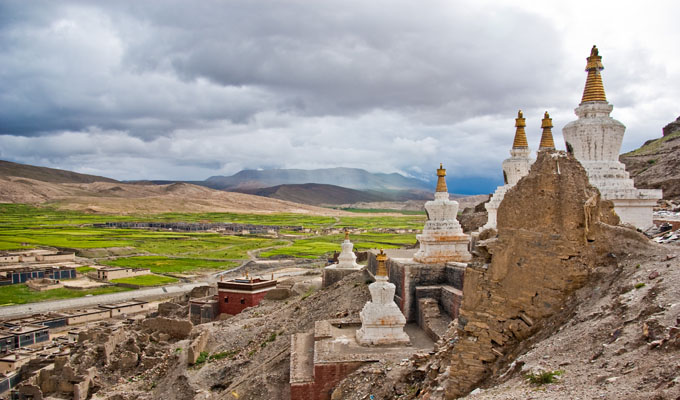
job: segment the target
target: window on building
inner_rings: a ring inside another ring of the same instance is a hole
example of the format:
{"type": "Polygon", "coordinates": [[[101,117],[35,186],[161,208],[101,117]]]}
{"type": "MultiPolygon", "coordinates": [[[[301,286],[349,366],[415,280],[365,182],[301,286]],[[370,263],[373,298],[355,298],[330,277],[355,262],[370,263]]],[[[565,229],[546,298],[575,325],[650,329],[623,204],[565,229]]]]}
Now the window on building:
{"type": "Polygon", "coordinates": [[[240,301],[241,304],[245,304],[245,299],[243,298],[241,298],[240,301]]]}
{"type": "Polygon", "coordinates": [[[227,303],[228,303],[229,298],[228,297],[227,295],[224,299],[224,302],[227,303]]]}

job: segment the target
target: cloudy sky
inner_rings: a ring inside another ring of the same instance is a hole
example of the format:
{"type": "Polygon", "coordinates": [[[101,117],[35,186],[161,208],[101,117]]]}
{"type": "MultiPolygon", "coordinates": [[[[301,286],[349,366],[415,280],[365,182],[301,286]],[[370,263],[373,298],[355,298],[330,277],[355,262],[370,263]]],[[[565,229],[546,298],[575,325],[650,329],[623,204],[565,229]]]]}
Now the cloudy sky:
{"type": "Polygon", "coordinates": [[[170,179],[201,180],[213,175],[230,175],[244,168],[318,168],[339,166],[363,168],[373,172],[397,172],[416,177],[430,177],[440,161],[448,167],[450,186],[457,181],[490,189],[502,180],[500,164],[511,146],[517,109],[524,109],[530,146],[535,149],[540,139],[540,118],[547,109],[553,116],[555,140],[562,149],[561,127],[575,118],[573,108],[579,104],[586,76],[584,68],[592,44],[598,44],[605,68],[603,78],[608,100],[615,106],[612,116],[627,125],[622,151],[636,148],[647,139],[661,136],[661,128],[680,114],[680,24],[680,3],[674,0],[646,2],[608,1],[539,2],[516,0],[438,1],[366,0],[320,1],[222,0],[188,1],[0,1],[0,159],[125,179],[170,179]]]}

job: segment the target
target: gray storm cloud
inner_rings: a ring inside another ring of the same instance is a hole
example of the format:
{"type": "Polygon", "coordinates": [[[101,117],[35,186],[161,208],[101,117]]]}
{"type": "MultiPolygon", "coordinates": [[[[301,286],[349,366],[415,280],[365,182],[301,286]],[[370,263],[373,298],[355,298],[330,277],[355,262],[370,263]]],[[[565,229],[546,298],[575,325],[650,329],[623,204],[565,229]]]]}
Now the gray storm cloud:
{"type": "MultiPolygon", "coordinates": [[[[451,175],[500,179],[500,161],[507,156],[516,109],[523,108],[528,119],[530,140],[538,141],[541,112],[549,108],[558,129],[572,119],[571,109],[577,105],[585,76],[582,70],[591,40],[575,55],[564,29],[543,13],[509,3],[480,2],[350,1],[231,1],[128,1],[106,2],[76,1],[0,2],[0,157],[10,160],[71,169],[123,179],[203,179],[210,175],[234,173],[243,168],[275,167],[302,168],[349,166],[384,172],[398,171],[416,176],[429,175],[439,160],[452,166],[451,175]]],[[[601,46],[605,64],[605,86],[615,106],[621,106],[619,118],[629,126],[626,145],[633,148],[660,129],[661,123],[677,112],[647,86],[654,78],[671,79],[677,75],[658,65],[653,56],[624,58],[645,50],[637,44],[614,54],[601,46]],[[635,112],[646,108],[638,99],[647,99],[658,104],[651,118],[639,119],[635,112]]]]}

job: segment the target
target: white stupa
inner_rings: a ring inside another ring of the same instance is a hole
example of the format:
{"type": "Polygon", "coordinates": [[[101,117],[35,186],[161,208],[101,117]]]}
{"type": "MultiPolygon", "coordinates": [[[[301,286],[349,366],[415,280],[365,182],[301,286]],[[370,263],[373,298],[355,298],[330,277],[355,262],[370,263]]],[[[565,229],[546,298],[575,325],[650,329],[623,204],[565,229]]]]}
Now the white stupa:
{"type": "Polygon", "coordinates": [[[489,202],[485,204],[488,214],[488,219],[486,224],[480,228],[480,230],[491,229],[496,229],[497,217],[497,211],[503,199],[506,192],[511,188],[523,177],[527,175],[533,160],[529,157],[530,153],[525,131],[526,123],[525,119],[521,110],[519,110],[515,125],[516,130],[512,148],[510,152],[511,157],[503,161],[502,165],[504,178],[504,185],[498,187],[492,196],[489,202]]]}
{"type": "Polygon", "coordinates": [[[426,264],[434,263],[459,262],[469,261],[472,257],[468,250],[470,237],[464,233],[457,219],[457,214],[459,206],[459,202],[450,200],[445,178],[447,172],[440,163],[440,167],[437,171],[438,180],[434,201],[428,201],[425,206],[428,219],[423,230],[422,234],[416,236],[420,244],[420,248],[413,256],[414,261],[426,264]]]}
{"type": "Polygon", "coordinates": [[[386,265],[387,256],[381,248],[380,253],[376,256],[377,266],[375,282],[369,285],[369,290],[371,294],[371,301],[367,302],[360,313],[362,327],[356,333],[357,342],[362,345],[405,345],[410,343],[409,337],[404,331],[406,319],[397,305],[394,301],[395,285],[388,281],[386,265]]]}
{"type": "Polygon", "coordinates": [[[353,244],[349,238],[349,232],[346,228],[345,233],[345,237],[343,242],[341,245],[342,250],[338,257],[338,263],[330,266],[341,269],[351,269],[356,270],[362,268],[362,265],[357,264],[356,259],[357,258],[353,250],[353,244]]]}
{"type": "Polygon", "coordinates": [[[356,262],[356,256],[353,251],[353,244],[349,238],[349,232],[346,228],[345,233],[345,238],[341,245],[342,250],[338,257],[338,262],[330,265],[324,268],[322,276],[322,287],[327,287],[340,280],[352,273],[364,267],[356,262]]]}
{"type": "Polygon", "coordinates": [[[614,107],[607,102],[600,72],[603,66],[597,49],[594,45],[587,60],[586,70],[588,75],[581,103],[575,110],[578,119],[567,124],[562,130],[567,149],[585,168],[591,184],[598,188],[603,199],[613,201],[616,212],[622,221],[641,229],[645,229],[652,226],[652,212],[657,200],[662,197],[662,191],[654,189],[636,189],[624,165],[618,159],[625,129],[622,123],[609,116],[614,107]]]}

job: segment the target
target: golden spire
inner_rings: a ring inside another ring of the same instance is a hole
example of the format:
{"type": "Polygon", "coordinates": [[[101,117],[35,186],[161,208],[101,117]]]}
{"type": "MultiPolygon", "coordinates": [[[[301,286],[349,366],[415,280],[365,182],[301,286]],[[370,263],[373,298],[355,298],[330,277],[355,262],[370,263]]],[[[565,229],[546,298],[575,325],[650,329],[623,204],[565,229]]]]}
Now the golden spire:
{"type": "Polygon", "coordinates": [[[349,240],[349,231],[346,227],[345,230],[345,240],[349,240]]]}
{"type": "Polygon", "coordinates": [[[443,164],[441,163],[440,162],[440,166],[437,170],[438,182],[437,180],[436,192],[448,192],[448,191],[445,178],[446,174],[446,169],[443,168],[443,164]]]}
{"type": "Polygon", "coordinates": [[[541,126],[543,130],[541,139],[539,147],[539,150],[555,149],[555,146],[552,134],[551,128],[553,127],[552,120],[549,115],[547,111],[546,111],[543,118],[541,126]]]}
{"type": "Polygon", "coordinates": [[[515,123],[516,131],[513,144],[513,149],[522,148],[528,148],[528,144],[526,136],[525,128],[526,124],[523,114],[522,110],[518,110],[518,116],[515,123]]]}
{"type": "Polygon", "coordinates": [[[382,276],[387,277],[387,273],[386,264],[387,256],[384,252],[383,249],[380,249],[380,253],[376,255],[376,258],[378,265],[377,264],[376,276],[382,276]]]}
{"type": "Polygon", "coordinates": [[[604,69],[602,62],[601,63],[602,58],[599,54],[596,46],[593,46],[590,55],[587,59],[587,63],[586,70],[588,73],[581,103],[596,101],[607,101],[601,77],[600,71],[604,69]]]}

